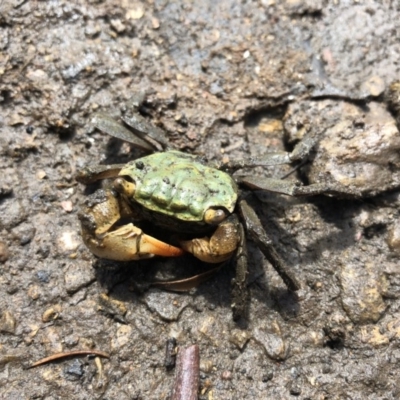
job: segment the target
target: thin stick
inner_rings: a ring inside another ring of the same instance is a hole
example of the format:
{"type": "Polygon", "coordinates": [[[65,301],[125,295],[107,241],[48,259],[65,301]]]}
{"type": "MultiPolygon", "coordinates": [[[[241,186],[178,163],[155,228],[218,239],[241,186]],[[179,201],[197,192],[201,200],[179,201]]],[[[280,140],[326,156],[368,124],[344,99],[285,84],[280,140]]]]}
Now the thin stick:
{"type": "Polygon", "coordinates": [[[199,380],[199,366],[200,362],[199,349],[198,345],[193,345],[185,349],[180,348],[178,354],[177,367],[177,371],[171,400],[198,400],[199,380]]]}
{"type": "Polygon", "coordinates": [[[27,369],[33,368],[53,361],[57,361],[64,358],[76,356],[80,356],[95,355],[100,357],[109,358],[110,356],[106,353],[100,351],[94,350],[78,350],[74,351],[54,354],[50,356],[44,358],[30,365],[27,369]]]}

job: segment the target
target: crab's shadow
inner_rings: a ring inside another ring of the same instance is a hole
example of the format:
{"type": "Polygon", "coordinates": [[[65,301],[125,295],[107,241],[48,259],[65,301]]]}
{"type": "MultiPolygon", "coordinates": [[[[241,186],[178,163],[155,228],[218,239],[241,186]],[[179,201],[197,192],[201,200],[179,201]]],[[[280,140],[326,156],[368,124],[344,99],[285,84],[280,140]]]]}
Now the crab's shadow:
{"type": "MultiPolygon", "coordinates": [[[[275,247],[284,260],[288,268],[294,271],[301,284],[303,290],[312,290],[312,284],[316,279],[315,275],[324,276],[329,281],[337,270],[322,256],[326,249],[332,252],[340,252],[355,245],[356,241],[356,227],[352,220],[353,216],[358,214],[365,201],[361,200],[341,199],[327,197],[322,195],[309,198],[294,198],[263,192],[258,192],[248,197],[247,201],[255,210],[260,219],[263,226],[275,247]],[[291,210],[300,211],[307,204],[314,210],[308,215],[296,215],[299,226],[292,227],[287,222],[291,210]],[[317,214],[322,227],[320,232],[316,228],[315,214],[317,214]],[[304,242],[304,233],[307,233],[306,246],[304,242]]],[[[268,278],[277,275],[270,265],[265,261],[256,247],[249,244],[251,256],[249,262],[250,277],[249,282],[252,289],[252,296],[269,308],[277,312],[285,319],[295,318],[302,313],[301,302],[296,294],[286,289],[285,285],[277,280],[271,285],[268,278]]]]}
{"type": "Polygon", "coordinates": [[[176,258],[154,258],[145,260],[128,262],[123,263],[98,259],[95,264],[95,276],[103,291],[113,298],[117,300],[129,303],[146,303],[146,297],[150,290],[162,291],[171,293],[171,302],[178,296],[184,297],[193,309],[207,308],[211,310],[218,308],[230,310],[231,299],[230,294],[230,283],[233,276],[233,272],[229,264],[221,266],[218,270],[218,265],[204,263],[189,254],[176,258]],[[214,270],[205,282],[201,282],[192,289],[180,292],[156,287],[160,283],[186,279],[214,270]]]}

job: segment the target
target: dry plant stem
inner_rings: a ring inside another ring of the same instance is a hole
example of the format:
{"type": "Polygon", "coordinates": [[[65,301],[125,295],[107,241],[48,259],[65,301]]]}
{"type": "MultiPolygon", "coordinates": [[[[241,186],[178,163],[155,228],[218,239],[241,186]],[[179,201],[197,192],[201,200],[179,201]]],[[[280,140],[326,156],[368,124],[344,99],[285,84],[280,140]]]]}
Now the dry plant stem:
{"type": "Polygon", "coordinates": [[[61,353],[54,354],[48,357],[46,357],[30,365],[28,368],[33,368],[53,361],[57,361],[64,358],[76,356],[80,356],[95,355],[100,357],[109,358],[108,354],[100,351],[94,350],[76,350],[78,351],[73,351],[69,352],[61,353]]]}
{"type": "Polygon", "coordinates": [[[198,400],[199,378],[199,366],[200,362],[199,349],[198,345],[193,345],[185,349],[180,348],[178,354],[177,367],[177,371],[171,400],[198,400]]]}

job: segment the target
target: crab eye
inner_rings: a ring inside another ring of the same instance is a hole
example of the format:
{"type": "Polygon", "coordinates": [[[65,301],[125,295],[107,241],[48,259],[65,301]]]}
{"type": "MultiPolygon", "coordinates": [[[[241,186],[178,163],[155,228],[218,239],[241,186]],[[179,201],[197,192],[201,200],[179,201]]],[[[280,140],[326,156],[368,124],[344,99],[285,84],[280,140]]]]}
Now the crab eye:
{"type": "Polygon", "coordinates": [[[114,180],[113,185],[114,190],[119,193],[125,195],[129,197],[131,197],[134,195],[136,187],[135,183],[129,179],[130,180],[128,180],[123,177],[119,177],[114,180]]]}
{"type": "Polygon", "coordinates": [[[209,209],[205,212],[204,217],[204,221],[209,224],[217,224],[221,222],[227,217],[227,213],[224,210],[220,209],[209,209]]]}

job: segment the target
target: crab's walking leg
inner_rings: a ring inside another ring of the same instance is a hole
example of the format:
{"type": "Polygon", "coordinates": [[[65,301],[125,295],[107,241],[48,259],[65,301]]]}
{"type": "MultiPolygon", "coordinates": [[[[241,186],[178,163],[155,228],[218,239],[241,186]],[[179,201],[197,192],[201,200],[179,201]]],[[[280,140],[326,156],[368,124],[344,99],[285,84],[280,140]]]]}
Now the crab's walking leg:
{"type": "Polygon", "coordinates": [[[120,118],[131,128],[133,132],[138,138],[142,138],[153,144],[158,150],[165,150],[169,148],[169,144],[167,139],[163,131],[159,128],[155,126],[150,123],[143,117],[139,113],[134,113],[129,116],[125,115],[120,118]],[[158,149],[157,145],[162,146],[158,149]]]}
{"type": "Polygon", "coordinates": [[[304,186],[292,181],[286,181],[279,179],[260,177],[244,176],[236,178],[238,183],[253,189],[259,189],[292,196],[310,196],[322,194],[333,195],[340,197],[361,197],[362,192],[356,188],[341,186],[343,185],[331,184],[317,183],[304,186]]]}
{"type": "Polygon", "coordinates": [[[150,257],[157,255],[168,257],[179,256],[183,254],[183,250],[158,240],[148,235],[144,234],[142,230],[131,223],[113,229],[114,224],[122,218],[133,216],[131,210],[121,197],[111,190],[100,190],[88,197],[83,208],[79,214],[79,218],[81,222],[83,240],[87,247],[98,257],[120,261],[136,260],[150,257]]]}
{"type": "Polygon", "coordinates": [[[282,152],[268,153],[261,157],[252,157],[241,160],[234,160],[218,165],[218,168],[224,170],[235,171],[244,168],[250,168],[258,166],[271,166],[285,164],[289,164],[296,161],[303,161],[308,158],[314,146],[315,146],[319,139],[318,135],[310,135],[299,142],[295,147],[292,152],[282,152]]]}
{"type": "Polygon", "coordinates": [[[238,245],[240,237],[239,234],[239,223],[235,215],[232,215],[224,221],[220,223],[211,237],[196,238],[191,240],[184,241],[180,241],[181,247],[188,252],[192,253],[196,257],[201,260],[208,263],[218,263],[229,259],[234,253],[238,245]]]}
{"type": "Polygon", "coordinates": [[[89,184],[99,180],[117,177],[121,169],[126,165],[124,164],[114,164],[112,165],[108,165],[88,166],[79,171],[75,177],[78,182],[84,184],[89,184]]]}
{"type": "Polygon", "coordinates": [[[119,139],[126,141],[132,144],[136,147],[143,150],[152,152],[158,148],[151,143],[145,140],[145,138],[134,134],[126,127],[122,124],[111,117],[101,113],[97,113],[99,114],[95,114],[91,121],[92,125],[99,130],[119,139]]]}
{"type": "Polygon", "coordinates": [[[126,141],[132,144],[137,148],[150,152],[164,150],[170,147],[168,140],[164,132],[159,128],[153,125],[145,118],[138,113],[139,109],[145,98],[144,93],[139,93],[131,99],[131,112],[121,116],[122,123],[105,114],[101,113],[95,114],[91,121],[91,125],[99,130],[119,139],[126,141]]]}
{"type": "Polygon", "coordinates": [[[243,225],[239,223],[239,231],[240,239],[239,244],[236,250],[235,261],[236,265],[235,272],[235,276],[232,280],[231,284],[232,288],[232,303],[231,303],[233,318],[235,321],[247,315],[249,300],[249,291],[247,285],[248,269],[248,265],[246,241],[243,225]]]}
{"type": "Polygon", "coordinates": [[[282,258],[276,251],[271,240],[267,235],[258,217],[252,208],[243,200],[238,204],[245,223],[246,229],[250,238],[256,243],[264,255],[281,277],[289,289],[293,291],[299,290],[301,286],[295,277],[293,272],[288,268],[282,258]]]}

